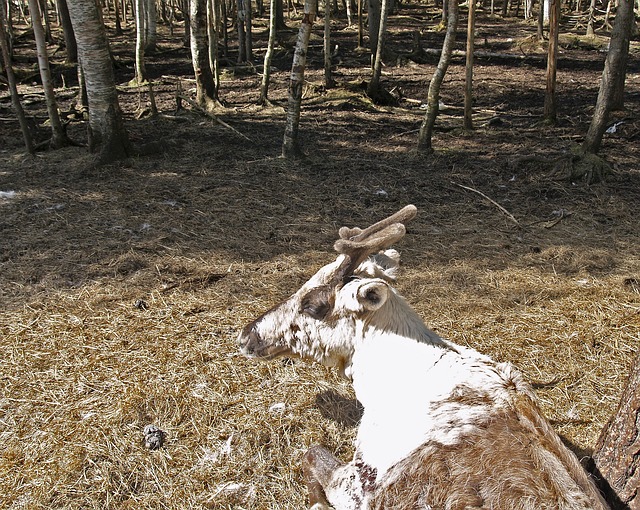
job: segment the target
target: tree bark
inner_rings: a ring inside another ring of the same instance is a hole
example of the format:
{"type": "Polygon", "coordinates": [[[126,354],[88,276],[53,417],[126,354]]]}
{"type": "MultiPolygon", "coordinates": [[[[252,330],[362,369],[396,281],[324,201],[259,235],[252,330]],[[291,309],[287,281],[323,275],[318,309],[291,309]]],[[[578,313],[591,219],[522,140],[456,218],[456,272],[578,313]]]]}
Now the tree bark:
{"type": "Polygon", "coordinates": [[[63,31],[64,40],[65,40],[66,63],[77,63],[77,46],[73,29],[70,18],[66,0],[57,0],[56,5],[57,3],[58,12],[63,31]]]}
{"type": "Polygon", "coordinates": [[[283,142],[282,155],[286,158],[290,159],[298,157],[303,154],[298,137],[301,102],[308,45],[312,26],[315,20],[316,12],[316,0],[305,0],[304,7],[304,13],[298,35],[296,47],[293,59],[288,96],[288,105],[284,137],[283,142]]]}
{"type": "Polygon", "coordinates": [[[381,0],[368,0],[367,20],[369,37],[369,46],[372,56],[372,68],[373,66],[373,59],[377,50],[380,20],[381,16],[381,0]]]}
{"type": "Polygon", "coordinates": [[[358,29],[358,33],[357,40],[358,48],[362,48],[363,46],[364,29],[363,10],[363,4],[364,0],[357,0],[357,7],[358,29]]]}
{"type": "Polygon", "coordinates": [[[286,30],[288,27],[284,19],[284,0],[276,0],[276,10],[275,8],[276,16],[276,24],[277,30],[286,30]]]}
{"type": "Polygon", "coordinates": [[[218,97],[219,85],[220,87],[219,72],[218,45],[218,28],[220,24],[219,19],[219,10],[217,4],[218,0],[207,0],[208,33],[208,40],[209,62],[211,70],[214,87],[216,97],[218,97]]]}
{"type": "Polygon", "coordinates": [[[547,61],[546,78],[546,88],[543,117],[545,122],[551,124],[555,124],[557,120],[556,83],[558,47],[558,34],[560,11],[560,0],[550,0],[549,40],[547,61]]]}
{"type": "Polygon", "coordinates": [[[270,0],[270,9],[269,32],[268,44],[264,60],[259,102],[260,105],[265,105],[269,103],[268,95],[270,76],[270,68],[275,44],[277,24],[276,11],[276,0],[270,0]]]}
{"type": "Polygon", "coordinates": [[[330,29],[331,23],[331,14],[332,8],[330,0],[324,0],[324,38],[323,42],[324,64],[324,76],[325,88],[331,88],[334,84],[332,76],[331,39],[330,29]]]}
{"type": "Polygon", "coordinates": [[[37,50],[37,56],[45,99],[52,132],[50,144],[51,148],[59,148],[69,144],[69,141],[61,122],[59,114],[52,81],[46,45],[45,35],[41,20],[38,2],[37,0],[29,0],[29,7],[37,50]]]}
{"type": "Polygon", "coordinates": [[[90,149],[98,152],[97,164],[103,164],[128,157],[131,153],[131,148],[120,110],[110,54],[105,29],[94,1],[80,0],[68,0],[68,6],[78,46],[79,57],[84,73],[89,107],[90,149]]]}
{"type": "Polygon", "coordinates": [[[438,112],[440,92],[440,88],[449,64],[454,44],[458,20],[458,0],[448,0],[448,13],[446,34],[441,55],[436,69],[430,82],[427,99],[427,109],[419,132],[417,149],[421,151],[429,153],[433,151],[432,146],[432,139],[433,129],[438,112]]]}
{"type": "Polygon", "coordinates": [[[145,38],[144,36],[145,44],[144,51],[149,54],[156,52],[157,42],[157,13],[155,0],[145,0],[144,16],[145,38]]]}
{"type": "Polygon", "coordinates": [[[640,433],[640,354],[637,354],[619,404],[618,408],[602,431],[596,446],[593,458],[599,475],[606,479],[605,494],[613,509],[624,508],[631,510],[640,510],[640,495],[638,491],[640,487],[640,433]]]}
{"type": "Polygon", "coordinates": [[[463,126],[465,130],[473,130],[472,114],[473,96],[473,65],[475,29],[475,22],[476,0],[469,0],[467,35],[465,71],[465,84],[464,107],[464,115],[463,126]]]}
{"type": "Polygon", "coordinates": [[[608,54],[606,58],[594,114],[588,131],[582,146],[584,151],[597,154],[600,148],[608,119],[612,106],[615,87],[619,80],[624,79],[626,59],[628,54],[630,33],[634,19],[632,0],[620,0],[617,13],[612,31],[608,54]]]}
{"type": "Polygon", "coordinates": [[[144,56],[146,44],[146,38],[145,40],[146,31],[145,0],[135,0],[135,11],[136,33],[135,67],[135,75],[134,80],[139,85],[143,84],[146,80],[146,70],[144,60],[144,56]]]}
{"type": "Polygon", "coordinates": [[[245,46],[246,42],[245,27],[245,21],[244,0],[237,0],[237,22],[238,44],[238,55],[237,62],[240,63],[244,62],[246,59],[246,53],[245,46]]]}
{"type": "Polygon", "coordinates": [[[11,63],[11,59],[7,39],[7,35],[4,28],[5,22],[4,10],[0,5],[0,50],[2,54],[5,70],[10,91],[12,104],[19,122],[25,145],[27,152],[33,155],[34,151],[33,143],[24,112],[18,94],[16,82],[11,63]]]}
{"type": "Polygon", "coordinates": [[[253,51],[252,28],[252,5],[251,0],[242,0],[244,5],[244,14],[245,36],[245,62],[252,62],[253,58],[253,51]]]}
{"type": "Polygon", "coordinates": [[[387,0],[381,0],[378,24],[378,31],[376,39],[375,51],[374,55],[372,76],[367,88],[367,95],[375,100],[380,94],[380,80],[385,39],[385,35],[388,16],[388,4],[387,0]]]}
{"type": "Polygon", "coordinates": [[[207,0],[191,0],[190,15],[191,45],[192,62],[194,70],[196,83],[196,102],[204,111],[211,111],[217,106],[217,92],[215,88],[208,53],[207,30],[207,0]]]}

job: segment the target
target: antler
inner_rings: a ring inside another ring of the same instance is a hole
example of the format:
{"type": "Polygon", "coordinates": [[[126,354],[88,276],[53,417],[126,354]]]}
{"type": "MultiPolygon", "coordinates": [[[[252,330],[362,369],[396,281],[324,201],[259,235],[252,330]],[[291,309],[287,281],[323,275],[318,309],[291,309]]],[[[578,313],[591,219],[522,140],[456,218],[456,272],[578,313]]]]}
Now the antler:
{"type": "Polygon", "coordinates": [[[406,229],[404,224],[414,218],[417,213],[417,208],[413,205],[408,205],[389,217],[374,224],[365,229],[342,227],[339,231],[340,239],[335,242],[334,249],[345,256],[336,276],[338,280],[343,280],[347,277],[371,254],[376,253],[391,246],[405,235],[406,229]]]}

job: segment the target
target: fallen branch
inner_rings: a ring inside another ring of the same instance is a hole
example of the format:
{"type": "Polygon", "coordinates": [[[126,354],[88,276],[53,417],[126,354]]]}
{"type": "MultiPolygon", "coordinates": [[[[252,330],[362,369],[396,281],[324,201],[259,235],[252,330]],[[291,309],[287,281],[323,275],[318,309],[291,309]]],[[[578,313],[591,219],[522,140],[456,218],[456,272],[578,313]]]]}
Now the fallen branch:
{"type": "Polygon", "coordinates": [[[209,112],[204,109],[193,100],[181,94],[177,94],[176,98],[187,102],[191,106],[198,111],[204,115],[210,118],[222,126],[235,132],[235,133],[249,141],[253,141],[251,139],[234,128],[225,122],[221,120],[216,116],[210,112],[209,112]]]}
{"type": "Polygon", "coordinates": [[[480,191],[473,188],[456,183],[452,181],[452,184],[464,189],[478,194],[487,200],[495,206],[507,216],[511,220],[519,227],[521,226],[517,219],[508,211],[502,206],[480,191]]]}

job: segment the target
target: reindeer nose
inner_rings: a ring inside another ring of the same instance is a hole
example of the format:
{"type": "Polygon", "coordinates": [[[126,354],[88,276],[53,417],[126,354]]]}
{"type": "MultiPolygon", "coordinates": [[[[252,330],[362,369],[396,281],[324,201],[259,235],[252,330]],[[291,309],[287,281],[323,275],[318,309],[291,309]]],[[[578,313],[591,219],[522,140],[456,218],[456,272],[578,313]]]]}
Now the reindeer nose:
{"type": "Polygon", "coordinates": [[[261,338],[256,330],[255,323],[253,323],[246,326],[242,331],[238,337],[238,344],[239,344],[241,353],[246,356],[251,356],[255,355],[255,348],[261,344],[261,338]]]}

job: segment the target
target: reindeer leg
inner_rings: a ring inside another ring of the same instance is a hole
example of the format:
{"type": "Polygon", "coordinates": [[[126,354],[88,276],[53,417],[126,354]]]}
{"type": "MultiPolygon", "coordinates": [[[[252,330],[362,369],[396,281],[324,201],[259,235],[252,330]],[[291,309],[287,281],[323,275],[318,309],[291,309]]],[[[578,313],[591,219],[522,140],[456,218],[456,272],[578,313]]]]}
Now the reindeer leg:
{"type": "Polygon", "coordinates": [[[342,464],[325,448],[321,446],[314,446],[305,453],[303,460],[303,473],[308,490],[310,507],[314,510],[322,510],[329,509],[330,505],[326,498],[325,489],[332,479],[335,472],[342,464]]]}
{"type": "Polygon", "coordinates": [[[358,468],[352,463],[347,464],[339,461],[325,448],[321,446],[314,446],[306,452],[303,462],[303,470],[306,483],[308,488],[310,505],[311,510],[328,510],[332,507],[336,510],[361,510],[365,498],[364,489],[358,468]]]}

